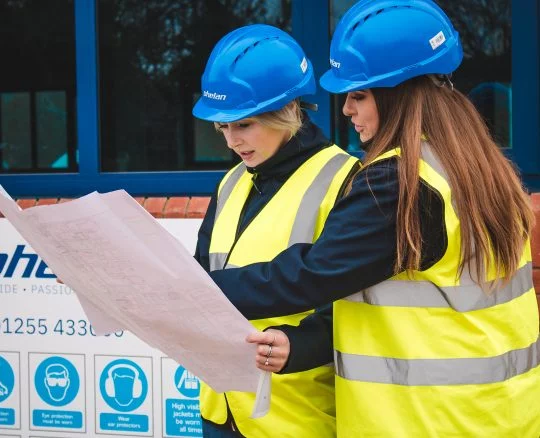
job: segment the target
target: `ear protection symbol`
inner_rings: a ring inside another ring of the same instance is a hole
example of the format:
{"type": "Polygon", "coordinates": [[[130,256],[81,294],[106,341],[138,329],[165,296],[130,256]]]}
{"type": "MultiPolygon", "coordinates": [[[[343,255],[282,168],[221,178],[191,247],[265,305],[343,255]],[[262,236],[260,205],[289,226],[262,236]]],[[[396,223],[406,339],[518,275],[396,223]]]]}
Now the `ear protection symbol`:
{"type": "MultiPolygon", "coordinates": [[[[133,391],[132,395],[134,399],[138,398],[142,395],[143,389],[142,381],[140,377],[139,371],[133,366],[129,364],[122,363],[112,366],[108,371],[108,375],[105,381],[105,389],[106,395],[112,398],[116,397],[113,374],[116,369],[120,369],[122,368],[131,370],[134,374],[134,378],[133,391]]],[[[123,376],[120,373],[119,376],[123,376]]]]}

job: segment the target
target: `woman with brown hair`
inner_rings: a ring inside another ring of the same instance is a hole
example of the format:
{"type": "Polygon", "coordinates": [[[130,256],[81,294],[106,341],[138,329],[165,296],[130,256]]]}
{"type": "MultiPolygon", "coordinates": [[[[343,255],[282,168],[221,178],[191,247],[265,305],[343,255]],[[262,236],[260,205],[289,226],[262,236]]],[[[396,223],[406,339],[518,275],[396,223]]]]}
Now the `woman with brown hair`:
{"type": "MultiPolygon", "coordinates": [[[[322,236],[313,244],[294,244],[271,261],[213,273],[212,277],[242,313],[252,318],[292,313],[334,301],[337,436],[418,437],[538,437],[540,433],[540,345],[538,312],[533,285],[529,238],[534,217],[516,172],[492,139],[480,115],[466,97],[454,88],[448,75],[461,64],[462,51],[458,35],[445,13],[431,0],[361,0],[341,20],[332,39],[330,58],[332,67],[321,79],[322,87],[334,93],[348,93],[343,109],[364,142],[367,154],[362,168],[355,176],[346,195],[329,214],[322,236]]],[[[266,360],[271,334],[255,332],[248,341],[258,343],[258,368],[279,372],[287,360],[294,362],[299,329],[285,325],[280,339],[290,350],[289,356],[266,360]]]]}

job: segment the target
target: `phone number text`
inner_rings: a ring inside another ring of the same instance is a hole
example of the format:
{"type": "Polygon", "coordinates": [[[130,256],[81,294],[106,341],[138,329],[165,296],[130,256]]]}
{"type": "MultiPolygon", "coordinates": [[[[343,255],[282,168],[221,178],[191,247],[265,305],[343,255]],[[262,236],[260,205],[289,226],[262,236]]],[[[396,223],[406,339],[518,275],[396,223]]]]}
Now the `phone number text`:
{"type": "MultiPolygon", "coordinates": [[[[66,336],[97,336],[91,324],[87,320],[81,319],[56,319],[25,317],[5,317],[0,319],[0,334],[13,335],[46,335],[48,334],[66,336]]],[[[119,338],[123,336],[123,331],[118,331],[114,333],[103,335],[107,337],[111,336],[119,338]]]]}

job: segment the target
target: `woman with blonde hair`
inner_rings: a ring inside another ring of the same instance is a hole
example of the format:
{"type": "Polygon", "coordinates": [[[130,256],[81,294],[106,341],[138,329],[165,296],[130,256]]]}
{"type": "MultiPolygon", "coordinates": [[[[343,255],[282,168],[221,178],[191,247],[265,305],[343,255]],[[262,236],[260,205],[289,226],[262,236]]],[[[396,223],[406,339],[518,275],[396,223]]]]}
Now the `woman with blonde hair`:
{"type": "MultiPolygon", "coordinates": [[[[301,96],[314,93],[316,87],[312,65],[297,42],[288,34],[274,27],[265,25],[249,25],[235,30],[224,36],[213,49],[202,78],[202,96],[192,110],[196,117],[213,122],[217,130],[222,133],[228,146],[243,160],[225,175],[211,201],[199,233],[196,258],[205,269],[212,272],[269,260],[291,245],[315,241],[320,234],[327,216],[356,166],[358,161],[330,142],[302,109],[301,96]]],[[[266,416],[256,419],[250,418],[256,394],[240,392],[217,393],[204,385],[201,391],[200,401],[204,437],[326,437],[335,435],[335,403],[333,370],[328,364],[332,359],[330,335],[324,340],[299,335],[299,351],[305,351],[287,364],[287,375],[273,375],[270,410],[266,416]],[[325,346],[314,352],[311,347],[320,343],[325,346]],[[308,351],[310,355],[309,366],[303,363],[308,351]]],[[[285,324],[291,328],[301,325],[307,333],[319,329],[317,325],[331,326],[331,308],[319,309],[317,319],[302,321],[314,308],[307,308],[302,311],[271,318],[258,319],[251,322],[260,330],[270,328],[266,333],[271,337],[264,360],[284,363],[288,353],[285,333],[274,331],[269,327],[285,324]]]]}
{"type": "MultiPolygon", "coordinates": [[[[492,139],[480,115],[466,97],[453,87],[449,75],[460,65],[463,56],[459,37],[445,13],[432,0],[362,0],[352,7],[341,20],[332,39],[330,57],[332,67],[320,80],[322,87],[333,93],[348,93],[342,112],[349,117],[367,150],[362,169],[355,175],[347,195],[332,210],[317,242],[293,245],[272,261],[213,273],[212,277],[242,313],[252,318],[296,312],[333,302],[337,430],[338,436],[417,437],[540,437],[540,347],[538,309],[533,286],[529,238],[533,225],[533,214],[517,174],[492,139]]],[[[279,372],[283,362],[269,363],[264,359],[270,334],[254,333],[248,340],[259,344],[256,361],[261,369],[279,372]]],[[[289,361],[297,354],[297,334],[290,331],[278,339],[290,348],[289,361]]]]}

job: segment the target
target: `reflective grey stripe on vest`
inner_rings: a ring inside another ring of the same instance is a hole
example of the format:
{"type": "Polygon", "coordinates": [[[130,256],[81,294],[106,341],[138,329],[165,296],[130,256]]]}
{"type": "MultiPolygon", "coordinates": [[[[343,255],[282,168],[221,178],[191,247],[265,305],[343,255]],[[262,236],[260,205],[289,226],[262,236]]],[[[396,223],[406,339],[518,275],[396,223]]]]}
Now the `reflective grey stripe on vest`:
{"type": "MultiPolygon", "coordinates": [[[[421,157],[423,161],[424,161],[449,184],[447,174],[440,162],[433,152],[430,144],[426,142],[422,142],[421,147],[421,157]]],[[[452,197],[452,206],[455,212],[457,210],[454,197],[452,197]]],[[[423,180],[429,185],[431,185],[429,181],[423,180]]]]}
{"type": "Polygon", "coordinates": [[[215,223],[225,204],[232,192],[237,183],[242,176],[246,169],[245,165],[241,163],[233,172],[229,177],[219,192],[219,197],[218,195],[217,202],[214,223],[215,223]]]}
{"type": "Polygon", "coordinates": [[[224,267],[228,254],[229,253],[210,253],[209,256],[210,271],[213,271],[221,269],[225,269],[236,268],[240,266],[233,265],[229,263],[224,267]]]}
{"type": "Polygon", "coordinates": [[[335,351],[335,358],[336,374],[345,379],[355,381],[412,386],[463,385],[501,382],[530,371],[540,365],[540,337],[536,342],[525,348],[511,351],[498,356],[486,358],[432,359],[397,359],[393,358],[348,354],[335,351]]]}
{"type": "MultiPolygon", "coordinates": [[[[232,173],[224,184],[220,191],[217,199],[214,223],[216,222],[226,202],[229,198],[234,188],[246,170],[245,165],[241,163],[232,173]]],[[[227,259],[228,253],[209,253],[209,259],[210,271],[222,269],[227,259]]]]}
{"type": "Polygon", "coordinates": [[[214,271],[219,269],[223,269],[223,267],[225,264],[228,254],[229,253],[210,253],[209,255],[209,259],[210,271],[214,271]]]}
{"type": "Polygon", "coordinates": [[[421,147],[421,158],[446,181],[449,181],[446,173],[440,162],[433,152],[430,145],[426,142],[422,142],[421,147]]]}
{"type": "MultiPolygon", "coordinates": [[[[346,162],[351,157],[346,154],[338,154],[330,159],[322,168],[306,191],[300,203],[294,222],[288,244],[288,247],[295,243],[311,243],[313,239],[315,227],[318,215],[318,211],[323,200],[326,195],[336,173],[346,162]]],[[[218,203],[216,210],[216,220],[224,205],[231,193],[234,187],[242,175],[246,167],[240,166],[241,172],[236,169],[227,181],[220,192],[218,203]],[[230,185],[229,184],[234,178],[234,184],[230,185]]],[[[210,253],[209,258],[211,271],[224,268],[225,261],[227,260],[228,253],[210,253]]],[[[228,264],[225,269],[236,267],[236,266],[228,264]]]]}
{"type": "Polygon", "coordinates": [[[311,243],[313,239],[320,206],[324,198],[327,194],[329,187],[338,171],[346,162],[351,157],[346,154],[338,154],[332,158],[325,164],[306,191],[302,199],[298,209],[292,229],[288,244],[289,247],[296,243],[311,243]]]}
{"type": "Polygon", "coordinates": [[[515,272],[509,283],[488,294],[470,279],[460,286],[440,287],[428,281],[410,281],[388,280],[344,299],[353,302],[362,302],[373,305],[380,306],[414,307],[435,308],[452,308],[460,312],[484,309],[508,302],[526,293],[533,287],[532,276],[532,263],[529,262],[515,272]]]}

